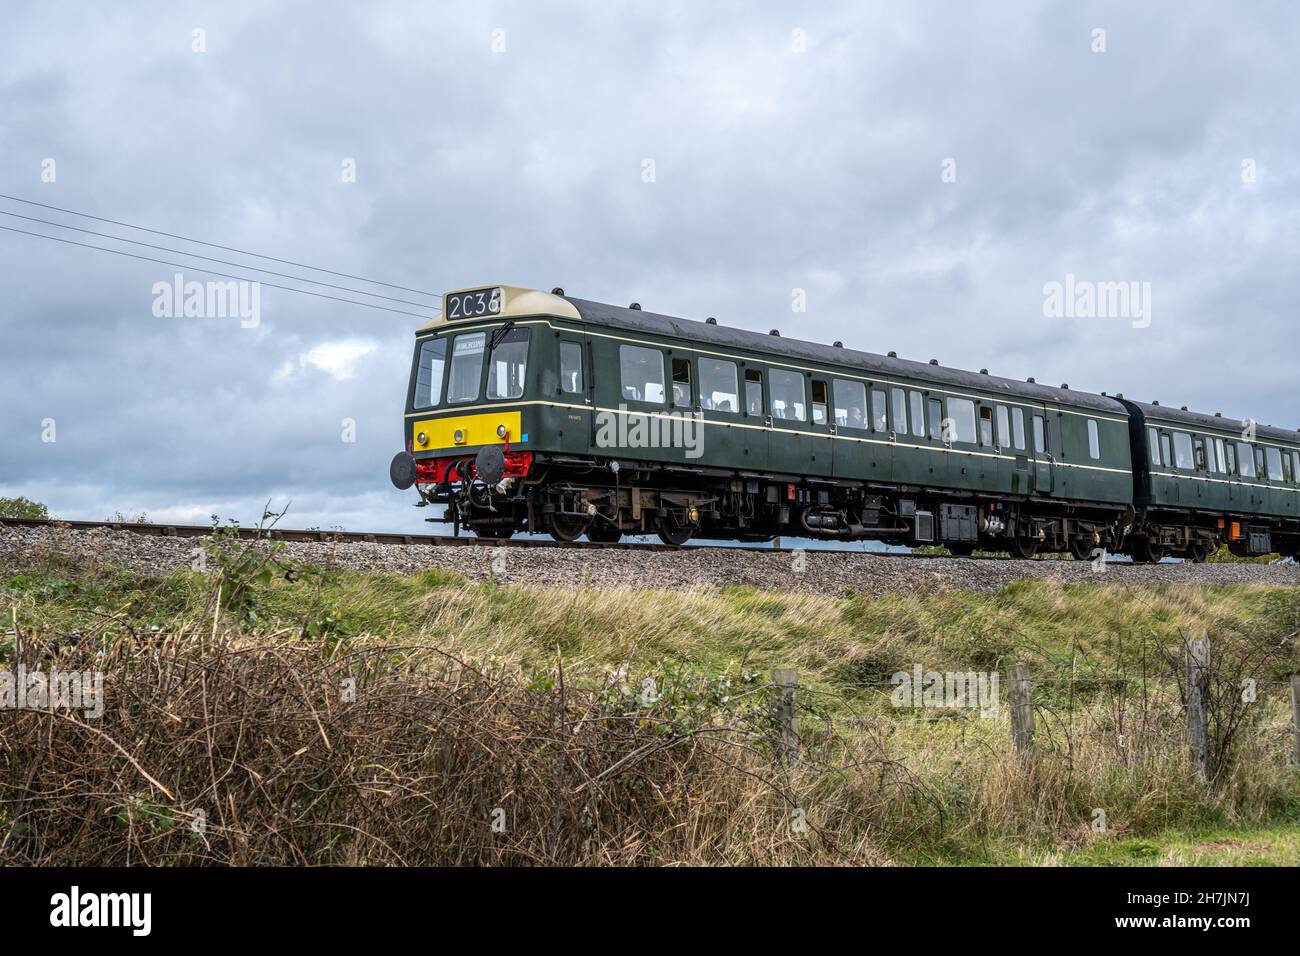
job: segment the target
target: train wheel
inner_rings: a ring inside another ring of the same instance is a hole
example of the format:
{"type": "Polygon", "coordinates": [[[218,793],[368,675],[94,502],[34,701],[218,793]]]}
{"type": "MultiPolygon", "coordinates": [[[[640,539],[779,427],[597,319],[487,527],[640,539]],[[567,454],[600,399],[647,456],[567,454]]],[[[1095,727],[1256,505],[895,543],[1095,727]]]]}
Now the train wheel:
{"type": "Polygon", "coordinates": [[[1160,562],[1164,556],[1164,550],[1159,544],[1144,536],[1137,536],[1132,539],[1130,549],[1133,562],[1154,564],[1160,562]]]}
{"type": "Polygon", "coordinates": [[[1013,558],[1026,560],[1031,559],[1037,554],[1039,543],[1037,538],[1010,538],[1007,551],[1013,558]]]}
{"type": "Polygon", "coordinates": [[[1093,550],[1094,546],[1091,540],[1087,538],[1078,537],[1069,539],[1069,552],[1075,560],[1082,561],[1089,560],[1093,550]]]}
{"type": "Polygon", "coordinates": [[[657,533],[662,542],[669,545],[678,546],[682,545],[689,540],[693,533],[693,528],[689,523],[681,522],[670,513],[657,521],[657,533]]]}
{"type": "Polygon", "coordinates": [[[586,534],[589,541],[600,543],[616,543],[621,539],[622,533],[620,529],[606,525],[598,525],[594,523],[587,530],[586,534]]]}
{"type": "Polygon", "coordinates": [[[574,542],[587,531],[588,519],[582,517],[551,512],[547,514],[545,519],[548,533],[557,541],[566,542],[574,542]]]}
{"type": "Polygon", "coordinates": [[[1190,562],[1197,564],[1205,563],[1212,550],[1212,546],[1204,542],[1200,542],[1189,547],[1186,557],[1190,562]]]}

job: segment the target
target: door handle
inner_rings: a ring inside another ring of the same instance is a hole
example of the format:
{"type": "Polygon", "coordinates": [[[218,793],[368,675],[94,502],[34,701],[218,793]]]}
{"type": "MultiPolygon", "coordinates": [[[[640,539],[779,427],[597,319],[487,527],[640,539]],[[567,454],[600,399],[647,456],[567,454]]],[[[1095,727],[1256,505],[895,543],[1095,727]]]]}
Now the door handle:
{"type": "Polygon", "coordinates": [[[766,416],[764,419],[764,426],[770,426],[773,424],[773,420],[771,416],[766,416]]]}

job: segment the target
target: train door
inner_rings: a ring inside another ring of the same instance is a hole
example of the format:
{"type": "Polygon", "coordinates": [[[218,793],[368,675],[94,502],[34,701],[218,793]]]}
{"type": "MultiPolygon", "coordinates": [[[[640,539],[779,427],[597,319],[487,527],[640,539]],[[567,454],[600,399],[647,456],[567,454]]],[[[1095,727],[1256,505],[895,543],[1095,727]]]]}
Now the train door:
{"type": "Polygon", "coordinates": [[[872,444],[867,385],[861,381],[836,378],[831,381],[832,402],[831,417],[833,440],[833,473],[838,478],[856,480],[879,480],[881,470],[873,465],[880,449],[886,446],[872,444]]]}
{"type": "MultiPolygon", "coordinates": [[[[1054,455],[1047,409],[1043,406],[1032,406],[1032,445],[1033,473],[1034,477],[1032,493],[1038,495],[1052,495],[1054,488],[1054,455]]],[[[1059,426],[1056,430],[1059,443],[1059,426]]]]}
{"type": "Polygon", "coordinates": [[[768,367],[764,369],[767,391],[767,414],[764,420],[770,430],[768,434],[768,466],[771,471],[794,475],[809,474],[816,463],[812,461],[814,437],[811,429],[810,388],[809,377],[801,372],[790,368],[768,367]]]}
{"type": "Polygon", "coordinates": [[[813,374],[810,378],[810,393],[809,414],[810,435],[806,438],[809,455],[806,471],[807,475],[828,476],[833,475],[834,443],[835,427],[831,417],[830,379],[813,374]]]}
{"type": "Polygon", "coordinates": [[[745,415],[742,370],[734,361],[702,355],[697,358],[698,390],[696,416],[701,422],[700,450],[706,455],[709,462],[739,469],[754,467],[746,453],[752,435],[765,434],[745,428],[745,415]]]}
{"type": "MultiPolygon", "coordinates": [[[[548,431],[555,436],[555,445],[560,451],[587,454],[594,443],[595,418],[591,361],[586,335],[582,330],[562,329],[554,333],[553,353],[543,362],[542,381],[543,400],[556,403],[549,408],[543,404],[544,413],[551,419],[548,431]]],[[[522,439],[525,445],[530,443],[522,436],[511,436],[516,441],[522,439]]]]}
{"type": "Polygon", "coordinates": [[[741,434],[743,467],[748,470],[764,470],[768,468],[769,422],[767,414],[767,390],[761,365],[742,361],[739,366],[741,392],[740,397],[742,413],[739,427],[741,434]]]}

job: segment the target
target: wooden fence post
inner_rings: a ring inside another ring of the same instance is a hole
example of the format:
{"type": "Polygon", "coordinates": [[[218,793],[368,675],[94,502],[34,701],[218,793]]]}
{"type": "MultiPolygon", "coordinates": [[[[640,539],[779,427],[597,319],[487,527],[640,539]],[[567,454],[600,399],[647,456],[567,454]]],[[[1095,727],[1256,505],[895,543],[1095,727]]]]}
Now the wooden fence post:
{"type": "Polygon", "coordinates": [[[796,668],[777,668],[772,671],[773,696],[771,709],[775,726],[780,737],[780,754],[783,761],[791,765],[797,761],[799,753],[799,743],[797,721],[797,690],[798,682],[796,668]]]}
{"type": "Polygon", "coordinates": [[[1291,676],[1291,703],[1293,738],[1293,755],[1297,766],[1300,767],[1300,674],[1291,676]]]}
{"type": "Polygon", "coordinates": [[[1030,700],[1031,690],[1028,665],[1022,663],[1018,663],[1013,666],[1010,676],[1008,695],[1012,739],[1016,750],[1021,756],[1032,756],[1034,749],[1034,719],[1030,700]]]}
{"type": "Polygon", "coordinates": [[[1211,760],[1208,721],[1210,698],[1210,642],[1208,636],[1190,639],[1187,643],[1186,703],[1188,738],[1192,772],[1201,782],[1208,782],[1211,771],[1211,760]]]}

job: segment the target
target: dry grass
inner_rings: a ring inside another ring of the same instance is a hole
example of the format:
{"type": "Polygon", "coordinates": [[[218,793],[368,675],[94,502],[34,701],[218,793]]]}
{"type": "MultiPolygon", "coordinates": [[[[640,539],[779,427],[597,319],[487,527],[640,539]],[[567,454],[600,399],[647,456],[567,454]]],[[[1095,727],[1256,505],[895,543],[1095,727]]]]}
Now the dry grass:
{"type": "Polygon", "coordinates": [[[37,711],[0,711],[0,861],[48,864],[864,864],[1057,860],[1119,841],[1228,827],[1271,827],[1300,820],[1300,785],[1288,762],[1289,720],[1279,681],[1297,666],[1288,631],[1300,616],[1300,598],[1283,588],[1065,588],[1039,582],[1013,585],[992,598],[950,593],[913,598],[809,597],[730,588],[693,595],[472,585],[450,576],[333,575],[302,567],[294,584],[264,574],[275,554],[226,553],[212,573],[153,580],[112,573],[74,574],[55,562],[8,581],[3,594],[14,624],[0,639],[0,665],[104,672],[109,707],[101,720],[37,711]],[[965,712],[899,711],[889,706],[889,675],[919,662],[927,669],[1000,669],[1020,658],[1034,666],[1039,751],[1031,763],[1011,753],[1006,722],[965,712]],[[1166,656],[1184,635],[1209,628],[1228,688],[1248,666],[1260,681],[1259,705],[1242,712],[1213,784],[1203,788],[1187,771],[1178,686],[1166,656]],[[778,664],[800,669],[802,758],[792,769],[778,759],[765,675],[778,664]]]}

